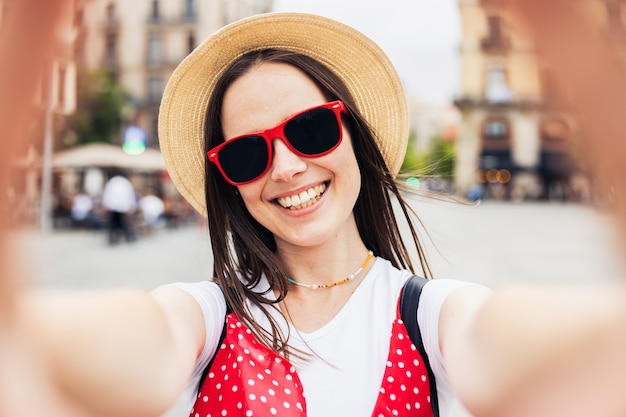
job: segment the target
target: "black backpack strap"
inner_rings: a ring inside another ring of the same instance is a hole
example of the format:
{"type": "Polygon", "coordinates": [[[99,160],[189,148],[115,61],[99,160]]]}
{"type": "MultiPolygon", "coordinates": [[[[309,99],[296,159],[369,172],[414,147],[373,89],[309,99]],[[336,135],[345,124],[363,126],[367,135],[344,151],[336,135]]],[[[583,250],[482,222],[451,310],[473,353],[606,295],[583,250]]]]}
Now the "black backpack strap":
{"type": "Polygon", "coordinates": [[[224,320],[224,323],[221,335],[219,341],[217,345],[217,349],[207,365],[204,369],[202,374],[200,380],[198,387],[198,393],[202,387],[203,383],[207,376],[211,368],[215,358],[226,336],[227,326],[226,320],[226,316],[232,313],[233,311],[228,303],[226,303],[226,312],[224,320]]]}
{"type": "Polygon", "coordinates": [[[419,326],[417,322],[417,311],[422,288],[429,281],[426,279],[413,274],[406,282],[402,290],[400,305],[400,314],[411,340],[418,350],[426,366],[429,379],[431,403],[433,411],[435,417],[439,417],[439,409],[438,400],[435,377],[430,366],[429,359],[424,347],[419,326]]]}

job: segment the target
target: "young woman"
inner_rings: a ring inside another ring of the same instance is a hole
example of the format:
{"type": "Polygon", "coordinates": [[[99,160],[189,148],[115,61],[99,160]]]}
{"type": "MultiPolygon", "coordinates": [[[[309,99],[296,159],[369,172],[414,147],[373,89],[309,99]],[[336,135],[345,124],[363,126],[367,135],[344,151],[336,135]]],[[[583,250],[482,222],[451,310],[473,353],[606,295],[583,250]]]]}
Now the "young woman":
{"type": "MultiPolygon", "coordinates": [[[[228,69],[217,84],[208,103],[206,147],[211,164],[207,171],[207,209],[214,256],[216,283],[180,285],[202,305],[223,295],[238,319],[231,320],[252,330],[249,344],[257,340],[276,353],[262,352],[267,357],[289,359],[297,368],[305,398],[275,394],[275,401],[246,401],[247,379],[230,375],[229,360],[234,361],[238,348],[216,357],[207,384],[222,384],[221,390],[207,385],[206,401],[196,406],[217,413],[234,411],[225,403],[212,402],[210,392],[229,398],[230,387],[238,387],[230,405],[236,409],[240,401],[255,413],[275,407],[284,416],[283,402],[298,415],[306,409],[309,415],[371,415],[388,367],[391,336],[400,288],[411,272],[396,268],[410,265],[393,214],[390,192],[401,198],[370,131],[342,80],[312,59],[293,52],[265,49],[245,54],[228,69]],[[222,376],[218,370],[223,363],[229,370],[222,376]],[[378,253],[395,262],[385,261],[378,253]]],[[[214,315],[214,307],[203,312],[208,339],[195,372],[200,373],[214,355],[224,319],[223,310],[214,315]]],[[[428,409],[428,390],[423,388],[425,369],[416,368],[416,384],[396,393],[398,406],[411,411],[419,404],[428,409]],[[423,397],[413,395],[412,388],[421,389],[423,397]]],[[[443,280],[428,286],[429,295],[425,308],[439,311],[442,298],[462,284],[443,280]]],[[[437,317],[425,334],[426,343],[437,346],[437,317]]],[[[254,395],[272,387],[272,380],[254,381],[254,395]]],[[[447,396],[443,396],[442,409],[448,409],[447,396]]]]}
{"type": "MultiPolygon", "coordinates": [[[[283,13],[257,16],[229,25],[206,40],[178,67],[165,90],[160,118],[160,140],[170,175],[184,197],[208,218],[214,265],[214,281],[172,284],[149,293],[127,290],[81,294],[33,294],[21,302],[21,315],[54,378],[79,411],[98,416],[159,416],[186,389],[191,416],[433,416],[433,401],[426,361],[430,364],[435,379],[440,416],[452,416],[457,398],[476,416],[554,415],[597,402],[569,401],[570,394],[591,393],[597,379],[587,379],[604,368],[593,360],[573,371],[571,367],[589,350],[599,355],[626,345],[617,330],[626,322],[623,293],[531,290],[496,292],[462,281],[432,279],[424,286],[416,313],[403,322],[398,305],[403,286],[412,274],[431,276],[409,208],[394,180],[402,161],[408,135],[407,105],[397,74],[380,48],[355,30],[323,17],[301,14],[283,13]],[[394,212],[398,211],[408,220],[419,259],[418,269],[402,239],[394,212]],[[405,328],[418,324],[426,354],[417,352],[405,328]],[[603,344],[590,350],[592,335],[603,344]]],[[[623,402],[601,412],[624,411],[623,402]]],[[[610,358],[625,359],[612,351],[610,358]]]]}

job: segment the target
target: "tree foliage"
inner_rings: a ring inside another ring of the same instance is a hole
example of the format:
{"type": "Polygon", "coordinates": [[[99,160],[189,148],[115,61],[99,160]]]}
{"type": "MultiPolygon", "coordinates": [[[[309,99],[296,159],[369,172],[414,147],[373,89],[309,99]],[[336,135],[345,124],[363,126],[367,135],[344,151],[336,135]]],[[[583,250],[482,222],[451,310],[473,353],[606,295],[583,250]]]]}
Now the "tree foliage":
{"type": "Polygon", "coordinates": [[[410,173],[416,176],[423,177],[427,176],[448,179],[454,178],[455,148],[454,142],[447,141],[440,137],[434,137],[429,150],[425,152],[417,152],[412,149],[411,142],[412,136],[409,140],[409,145],[402,167],[402,171],[406,173],[410,173]]]}
{"type": "Polygon", "coordinates": [[[108,71],[99,70],[91,72],[82,71],[78,73],[77,87],[77,106],[76,113],[70,117],[69,126],[76,138],[76,144],[83,144],[96,142],[119,143],[119,138],[121,127],[123,121],[122,112],[125,100],[124,91],[118,86],[112,73],[108,71]]]}

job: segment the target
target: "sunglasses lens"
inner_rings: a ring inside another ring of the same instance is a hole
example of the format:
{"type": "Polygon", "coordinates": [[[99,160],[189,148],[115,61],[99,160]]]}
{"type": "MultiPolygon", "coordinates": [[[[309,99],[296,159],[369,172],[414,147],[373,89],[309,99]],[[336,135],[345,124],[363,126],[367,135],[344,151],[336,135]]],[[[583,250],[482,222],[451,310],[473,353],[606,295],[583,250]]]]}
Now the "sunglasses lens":
{"type": "Polygon", "coordinates": [[[261,136],[248,136],[233,140],[228,142],[220,151],[218,155],[219,161],[223,171],[230,180],[237,183],[242,183],[250,181],[261,175],[265,170],[268,164],[268,151],[266,142],[261,136]]]}
{"type": "Polygon", "coordinates": [[[313,156],[327,152],[334,148],[339,142],[341,134],[340,127],[337,116],[331,109],[323,108],[317,108],[304,113],[296,117],[287,123],[284,128],[284,132],[285,136],[295,149],[303,154],[313,156]]]}
{"type": "MultiPolygon", "coordinates": [[[[335,111],[326,107],[319,107],[304,112],[294,117],[284,124],[273,129],[283,128],[284,139],[288,141],[293,151],[304,156],[315,157],[329,152],[339,145],[341,138],[341,123],[335,111]]],[[[220,146],[217,156],[222,172],[230,182],[236,185],[253,181],[262,175],[270,165],[269,159],[271,151],[268,147],[272,138],[268,135],[273,134],[269,130],[259,135],[245,136],[231,140],[220,146]]],[[[214,152],[209,151],[209,159],[214,158],[214,152]]]]}

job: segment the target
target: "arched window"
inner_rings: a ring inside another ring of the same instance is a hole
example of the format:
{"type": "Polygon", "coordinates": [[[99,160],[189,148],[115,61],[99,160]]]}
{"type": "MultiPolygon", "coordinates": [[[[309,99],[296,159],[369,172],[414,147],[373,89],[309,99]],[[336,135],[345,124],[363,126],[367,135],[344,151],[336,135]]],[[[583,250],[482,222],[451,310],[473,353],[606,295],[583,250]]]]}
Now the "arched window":
{"type": "Polygon", "coordinates": [[[485,99],[491,103],[509,103],[512,99],[512,93],[507,80],[506,70],[503,67],[495,65],[488,68],[486,73],[485,90],[485,99]]]}
{"type": "Polygon", "coordinates": [[[162,59],[162,46],[161,37],[157,34],[150,34],[148,41],[148,63],[153,64],[157,64],[161,63],[162,59]]]}
{"type": "Polygon", "coordinates": [[[149,77],[148,84],[148,91],[150,102],[154,104],[158,104],[161,98],[163,91],[163,84],[162,79],[159,75],[154,75],[149,77]]]}
{"type": "Polygon", "coordinates": [[[483,124],[482,131],[483,150],[500,150],[509,149],[509,145],[511,137],[510,121],[505,117],[501,116],[492,116],[487,118],[483,124]]]}
{"type": "Polygon", "coordinates": [[[115,22],[116,18],[116,11],[115,4],[111,3],[108,3],[106,7],[106,20],[108,24],[111,24],[115,22]]]}
{"type": "Polygon", "coordinates": [[[151,17],[153,20],[159,20],[160,16],[160,7],[159,0],[152,0],[152,4],[151,17]]]}
{"type": "Polygon", "coordinates": [[[194,0],[185,0],[184,3],[184,16],[187,18],[194,18],[195,16],[194,0]]]}

